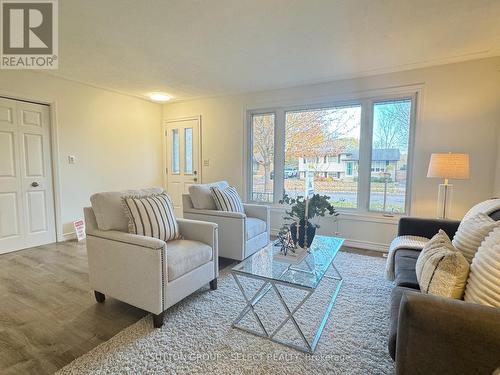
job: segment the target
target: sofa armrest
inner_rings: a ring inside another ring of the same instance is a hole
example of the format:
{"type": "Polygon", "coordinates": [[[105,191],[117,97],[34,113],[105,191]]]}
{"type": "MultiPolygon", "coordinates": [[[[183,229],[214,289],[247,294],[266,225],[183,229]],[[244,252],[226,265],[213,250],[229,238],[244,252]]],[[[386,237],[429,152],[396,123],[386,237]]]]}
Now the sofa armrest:
{"type": "Polygon", "coordinates": [[[264,221],[269,226],[270,215],[270,211],[269,206],[264,205],[252,204],[244,204],[245,214],[249,217],[257,218],[264,221]]]}
{"type": "Polygon", "coordinates": [[[215,210],[199,209],[184,209],[184,213],[200,215],[213,216],[217,217],[234,218],[241,219],[243,220],[246,216],[245,214],[237,212],[231,212],[215,210]]]}
{"type": "Polygon", "coordinates": [[[455,375],[492,374],[495,369],[500,366],[500,308],[494,308],[441,297],[412,293],[405,293],[402,298],[399,313],[396,354],[396,367],[398,375],[421,375],[426,374],[455,375]]]}
{"type": "Polygon", "coordinates": [[[399,220],[398,227],[398,236],[407,235],[413,235],[431,238],[438,233],[440,229],[444,230],[451,239],[457,230],[460,223],[460,221],[456,220],[434,219],[410,217],[403,217],[399,220]]]}
{"type": "Polygon", "coordinates": [[[120,242],[126,244],[134,245],[146,248],[155,249],[162,249],[166,243],[162,240],[156,238],[133,234],[114,230],[105,231],[103,230],[93,229],[95,230],[87,230],[86,235],[96,237],[112,241],[120,242]]]}

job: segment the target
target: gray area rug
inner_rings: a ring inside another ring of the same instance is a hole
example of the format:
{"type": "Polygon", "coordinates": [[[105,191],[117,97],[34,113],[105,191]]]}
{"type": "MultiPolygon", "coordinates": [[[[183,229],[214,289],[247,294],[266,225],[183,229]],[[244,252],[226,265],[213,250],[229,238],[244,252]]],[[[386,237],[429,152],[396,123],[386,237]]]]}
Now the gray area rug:
{"type": "MultiPolygon", "coordinates": [[[[334,262],[344,278],[344,283],[322,337],[314,355],[309,355],[236,329],[231,328],[231,323],[245,305],[241,295],[227,267],[220,273],[218,290],[213,291],[205,287],[168,310],[164,326],[160,329],[153,329],[151,316],[146,317],[60,370],[59,374],[298,374],[394,374],[394,365],[387,352],[387,341],[389,320],[388,305],[391,283],[384,279],[385,259],[340,252],[334,262]]],[[[315,293],[297,313],[297,320],[310,340],[319,323],[335,286],[334,281],[324,279],[315,293]]],[[[272,331],[286,312],[275,296],[270,292],[259,304],[258,314],[264,318],[266,327],[272,331]]],[[[290,321],[279,335],[279,339],[286,339],[293,343],[300,344],[300,339],[290,321]]],[[[300,299],[295,289],[279,288],[291,309],[300,299]]],[[[249,313],[242,324],[257,329],[257,324],[249,313]]],[[[245,288],[250,292],[261,285],[246,278],[245,288]]]]}

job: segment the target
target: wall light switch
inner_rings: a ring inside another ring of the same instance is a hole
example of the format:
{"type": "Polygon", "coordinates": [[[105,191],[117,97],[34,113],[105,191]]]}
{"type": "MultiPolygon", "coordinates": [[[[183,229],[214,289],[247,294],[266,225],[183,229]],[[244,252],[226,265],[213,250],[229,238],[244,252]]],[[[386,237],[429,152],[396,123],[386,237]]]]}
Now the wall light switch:
{"type": "Polygon", "coordinates": [[[209,159],[205,159],[203,162],[203,166],[205,167],[209,167],[209,159]]]}
{"type": "Polygon", "coordinates": [[[73,155],[69,155],[68,158],[68,163],[71,164],[75,164],[76,160],[76,157],[73,155]]]}

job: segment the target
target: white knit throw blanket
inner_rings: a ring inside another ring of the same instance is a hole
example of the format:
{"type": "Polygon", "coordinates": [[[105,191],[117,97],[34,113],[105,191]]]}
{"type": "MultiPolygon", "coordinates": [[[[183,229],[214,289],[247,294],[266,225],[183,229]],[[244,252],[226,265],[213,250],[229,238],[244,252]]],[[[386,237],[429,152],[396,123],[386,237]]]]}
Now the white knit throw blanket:
{"type": "Polygon", "coordinates": [[[395,278],[395,268],[394,260],[397,250],[402,249],[408,249],[421,250],[429,240],[428,238],[419,236],[408,235],[404,235],[395,238],[391,243],[389,248],[388,257],[386,263],[386,279],[393,281],[395,278]]]}

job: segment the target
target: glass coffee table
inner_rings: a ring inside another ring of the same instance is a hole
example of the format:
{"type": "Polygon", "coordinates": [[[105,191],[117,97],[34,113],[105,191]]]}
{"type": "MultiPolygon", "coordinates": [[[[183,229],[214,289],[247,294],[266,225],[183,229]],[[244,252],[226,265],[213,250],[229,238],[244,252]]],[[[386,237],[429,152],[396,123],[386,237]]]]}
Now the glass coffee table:
{"type": "Polygon", "coordinates": [[[335,258],[345,239],[340,238],[316,235],[311,246],[309,254],[296,264],[283,260],[283,256],[276,256],[280,248],[272,243],[232,268],[231,272],[243,296],[246,303],[245,307],[234,321],[232,327],[240,329],[253,334],[307,353],[314,353],[341,287],[343,279],[334,264],[335,258]],[[315,291],[323,278],[333,279],[337,281],[330,300],[318,328],[311,342],[306,338],[294,315],[303,305],[315,291]],[[270,290],[273,290],[286,311],[284,318],[272,332],[267,331],[260,317],[254,308],[259,302],[270,290]],[[306,291],[304,298],[291,310],[276,285],[282,285],[288,287],[306,291]],[[275,338],[288,321],[291,321],[304,343],[304,347],[275,338]],[[261,280],[265,282],[252,297],[248,296],[242,284],[246,278],[261,280]],[[237,324],[249,313],[253,314],[261,332],[237,324]],[[333,275],[326,274],[329,269],[333,271],[333,275]]]}

